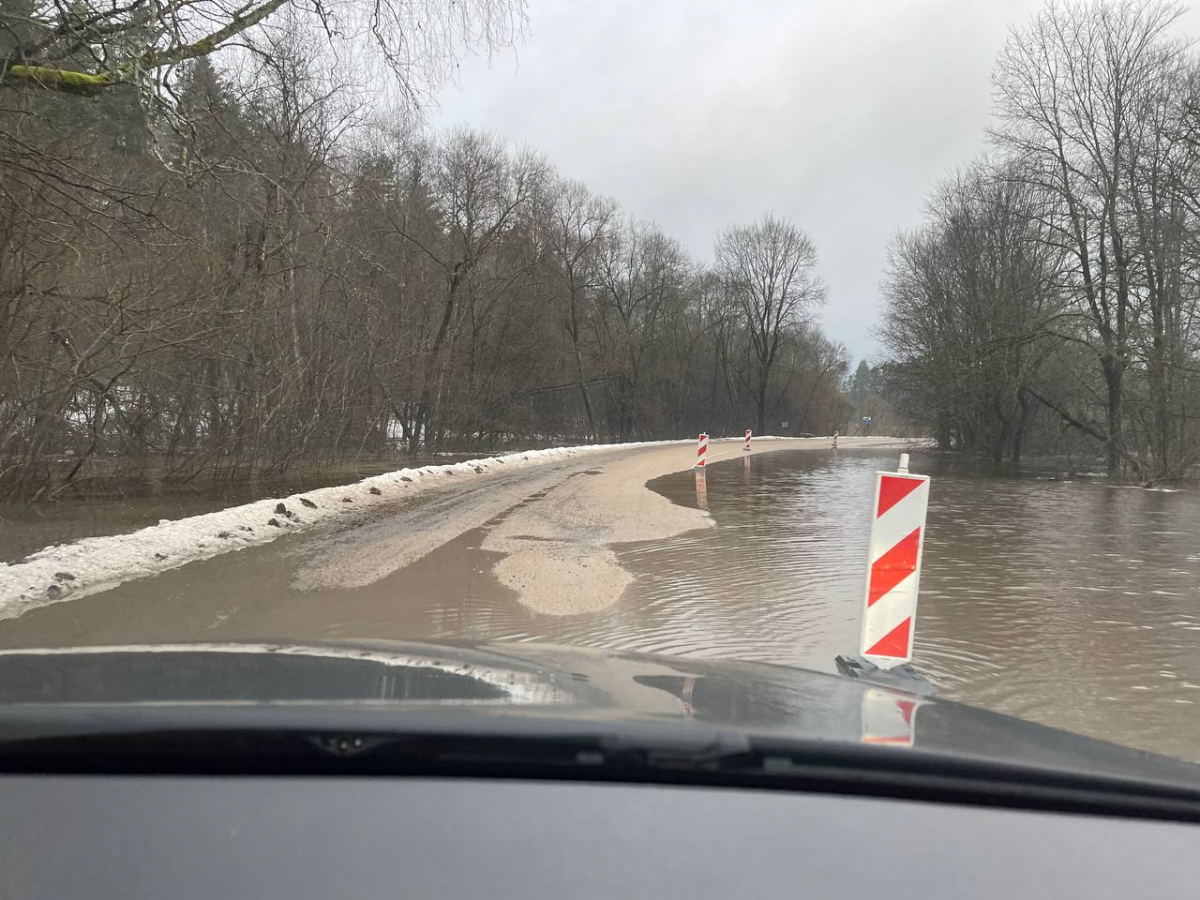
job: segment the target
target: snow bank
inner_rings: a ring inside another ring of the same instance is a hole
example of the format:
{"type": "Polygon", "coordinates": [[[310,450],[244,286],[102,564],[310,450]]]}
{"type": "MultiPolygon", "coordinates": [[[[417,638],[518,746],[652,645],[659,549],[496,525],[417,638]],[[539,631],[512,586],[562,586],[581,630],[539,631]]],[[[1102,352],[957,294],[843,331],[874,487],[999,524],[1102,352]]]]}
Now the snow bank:
{"type": "Polygon", "coordinates": [[[502,468],[538,465],[603,451],[691,442],[662,441],[553,448],[447,464],[402,469],[343,486],[323,488],[285,497],[262,500],[205,515],[169,520],[126,534],[87,538],[66,544],[49,546],[13,564],[0,564],[0,619],[14,618],[33,608],[68,599],[77,599],[131,581],[234,550],[270,542],[284,534],[303,531],[320,524],[346,522],[361,516],[364,510],[390,503],[431,486],[443,486],[458,476],[474,476],[502,468]]]}

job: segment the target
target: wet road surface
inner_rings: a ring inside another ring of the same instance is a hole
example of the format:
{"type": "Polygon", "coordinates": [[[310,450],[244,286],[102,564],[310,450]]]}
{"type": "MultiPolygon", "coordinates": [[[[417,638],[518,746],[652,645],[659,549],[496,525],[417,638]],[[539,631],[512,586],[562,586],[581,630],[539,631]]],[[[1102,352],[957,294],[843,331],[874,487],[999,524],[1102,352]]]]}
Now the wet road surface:
{"type": "MultiPolygon", "coordinates": [[[[996,471],[994,467],[917,456],[913,470],[933,475],[915,649],[916,664],[947,697],[1102,739],[1194,760],[1200,759],[1200,492],[1161,492],[1108,484],[1106,479],[1053,481],[996,471]]],[[[580,625],[565,640],[703,656],[744,657],[829,670],[832,656],[856,642],[865,565],[867,521],[875,469],[894,469],[894,453],[881,457],[783,454],[753,459],[748,473],[734,463],[707,473],[705,499],[719,528],[628,550],[637,579],[625,605],[638,610],[639,620],[611,622],[604,636],[580,625]]],[[[682,474],[660,479],[653,486],[681,502],[697,503],[695,479],[682,474]]]]}
{"type": "MultiPolygon", "coordinates": [[[[529,640],[710,658],[742,658],[831,670],[833,656],[854,648],[865,565],[866,528],[875,469],[894,468],[896,453],[787,451],[722,459],[709,468],[700,491],[692,471],[655,478],[650,487],[681,505],[707,508],[718,525],[659,540],[618,544],[615,556],[634,578],[617,603],[600,611],[571,615],[545,615],[522,605],[491,571],[504,554],[481,549],[490,531],[520,506],[553,501],[553,486],[568,477],[585,478],[604,461],[586,460],[515,476],[503,491],[457,487],[343,533],[289,536],[269,545],[201,562],[105,593],[32,611],[0,625],[0,647],[192,640],[366,638],[529,640]],[[460,523],[463,509],[472,509],[474,525],[419,559],[356,587],[298,589],[298,574],[345,555],[356,566],[364,545],[376,548],[377,561],[444,516],[460,523]]],[[[1196,491],[1154,492],[1086,480],[1048,481],[917,455],[913,470],[933,475],[915,661],[947,697],[1103,739],[1190,759],[1200,758],[1200,501],[1196,491]]]]}

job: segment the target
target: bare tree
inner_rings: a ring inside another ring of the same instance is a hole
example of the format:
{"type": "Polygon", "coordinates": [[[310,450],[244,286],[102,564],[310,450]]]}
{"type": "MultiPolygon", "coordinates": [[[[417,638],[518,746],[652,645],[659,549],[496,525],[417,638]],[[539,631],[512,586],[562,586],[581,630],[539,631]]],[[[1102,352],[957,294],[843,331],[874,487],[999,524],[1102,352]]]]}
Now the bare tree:
{"type": "Polygon", "coordinates": [[[1065,339],[1053,333],[1059,317],[1057,284],[1061,254],[1044,238],[1039,195],[1011,166],[978,164],[937,185],[929,201],[929,221],[925,228],[901,235],[891,244],[889,273],[882,289],[889,304],[881,332],[893,359],[888,374],[902,407],[937,436],[940,445],[984,454],[995,460],[1019,457],[1029,414],[1030,389],[1038,385],[1040,361],[1065,339]]]}
{"type": "Polygon", "coordinates": [[[555,279],[562,284],[559,293],[562,327],[570,342],[580,394],[585,411],[587,434],[592,437],[598,433],[592,405],[583,354],[588,297],[598,289],[600,276],[599,263],[600,250],[611,231],[616,213],[616,205],[613,201],[591,195],[583,184],[578,182],[563,182],[552,187],[552,198],[546,213],[548,221],[547,238],[555,279]]]}
{"type": "Polygon", "coordinates": [[[767,214],[758,224],[730,228],[718,238],[715,250],[717,267],[727,281],[741,308],[743,324],[749,339],[755,368],[752,389],[757,409],[757,426],[759,433],[765,433],[770,381],[781,343],[790,330],[801,325],[826,296],[825,285],[816,272],[817,252],[808,236],[786,220],[767,214]]]}
{"type": "MultiPolygon", "coordinates": [[[[181,67],[175,89],[190,128],[174,131],[150,114],[161,143],[148,146],[128,93],[104,93],[86,104],[51,90],[8,93],[25,116],[0,107],[0,129],[25,156],[0,156],[0,487],[42,496],[91,478],[240,479],[400,449],[431,450],[620,436],[677,437],[683,429],[744,427],[756,402],[730,361],[751,343],[736,293],[726,278],[691,264],[676,242],[651,224],[634,224],[613,205],[554,175],[541,158],[474,131],[427,134],[399,110],[369,129],[360,122],[360,96],[314,62],[320,41],[293,22],[230,70],[203,58],[181,67]],[[71,177],[51,179],[30,176],[21,166],[41,157],[71,177]]],[[[791,329],[780,337],[781,359],[767,405],[789,416],[836,407],[840,393],[815,331],[791,329]]]]}
{"type": "Polygon", "coordinates": [[[594,297],[593,331],[610,376],[606,381],[608,405],[609,432],[614,439],[623,440],[643,431],[648,394],[646,390],[646,359],[660,348],[665,316],[670,312],[672,300],[680,295],[686,271],[686,259],[679,245],[655,227],[645,223],[629,222],[623,229],[611,231],[600,247],[598,289],[594,297]]]}
{"type": "Polygon", "coordinates": [[[985,170],[977,167],[934,189],[927,226],[895,240],[885,294],[890,306],[883,333],[893,358],[882,370],[890,399],[937,434],[940,443],[992,456],[1019,456],[1032,426],[1042,449],[1101,447],[1110,475],[1129,473],[1144,483],[1178,476],[1200,456],[1197,431],[1200,294],[1200,149],[1196,62],[1189,45],[1169,35],[1180,8],[1160,0],[1100,0],[1094,3],[1052,2],[1028,26],[1013,31],[995,69],[998,122],[992,135],[1002,154],[985,170]]]}
{"type": "Polygon", "coordinates": [[[1130,159],[1137,151],[1151,96],[1160,88],[1164,65],[1180,49],[1165,43],[1164,33],[1182,11],[1175,3],[1102,0],[1096,3],[1051,3],[1026,28],[1014,30],[998,60],[994,76],[1001,121],[994,134],[998,144],[1021,162],[1021,169],[1052,201],[1047,220],[1055,230],[1054,239],[1071,253],[1070,288],[1095,331],[1097,356],[1106,388],[1105,422],[1100,431],[1107,446],[1109,474],[1117,474],[1123,461],[1141,467],[1125,440],[1124,377],[1132,362],[1138,298],[1134,288],[1139,236],[1129,215],[1130,159]]]}
{"type": "Polygon", "coordinates": [[[425,90],[446,78],[463,52],[473,48],[494,49],[511,45],[524,33],[525,0],[382,0],[329,4],[314,0],[131,0],[77,0],[68,4],[54,0],[6,0],[0,15],[0,87],[23,87],[83,95],[96,95],[126,83],[150,92],[169,95],[173,68],[240,43],[254,44],[279,13],[289,12],[322,32],[342,60],[372,50],[394,76],[394,83],[406,100],[416,100],[425,90]]]}

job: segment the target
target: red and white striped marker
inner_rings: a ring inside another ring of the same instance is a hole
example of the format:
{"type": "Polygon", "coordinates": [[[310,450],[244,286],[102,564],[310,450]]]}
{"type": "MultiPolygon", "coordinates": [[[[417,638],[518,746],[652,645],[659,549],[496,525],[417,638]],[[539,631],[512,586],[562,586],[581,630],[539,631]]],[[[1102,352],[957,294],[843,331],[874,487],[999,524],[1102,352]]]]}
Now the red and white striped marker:
{"type": "Polygon", "coordinates": [[[707,510],[708,506],[706,484],[706,471],[702,468],[698,468],[695,473],[696,494],[698,507],[703,510],[707,510]]]}
{"type": "Polygon", "coordinates": [[[751,446],[752,430],[748,428],[745,433],[745,439],[744,452],[751,452],[751,446]]]}
{"type": "Polygon", "coordinates": [[[898,473],[877,472],[869,547],[868,564],[860,643],[860,654],[881,669],[889,669],[911,660],[912,646],[929,491],[929,476],[908,474],[908,454],[901,454],[898,473]]]}
{"type": "Polygon", "coordinates": [[[706,457],[708,446],[708,439],[709,437],[707,433],[700,433],[698,439],[697,460],[695,466],[696,468],[703,469],[706,463],[706,457]]]}

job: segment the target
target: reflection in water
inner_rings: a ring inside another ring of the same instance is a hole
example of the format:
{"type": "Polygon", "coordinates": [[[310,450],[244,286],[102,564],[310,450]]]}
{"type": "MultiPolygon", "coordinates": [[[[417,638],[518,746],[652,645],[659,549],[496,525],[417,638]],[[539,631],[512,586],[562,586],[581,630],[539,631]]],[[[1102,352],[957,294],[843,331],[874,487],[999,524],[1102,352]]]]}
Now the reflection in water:
{"type": "MultiPolygon", "coordinates": [[[[1153,492],[1095,481],[1047,481],[996,473],[984,466],[914,457],[913,470],[933,475],[916,644],[916,663],[944,696],[1095,737],[1193,759],[1200,755],[1200,494],[1153,492]]],[[[687,533],[661,543],[626,546],[618,556],[638,577],[617,607],[600,614],[556,619],[534,616],[503,637],[702,657],[752,659],[831,671],[833,656],[856,646],[873,472],[896,467],[894,455],[872,457],[842,451],[837,456],[785,452],[757,456],[750,471],[733,460],[708,467],[704,495],[719,528],[687,533]]],[[[651,486],[684,505],[696,503],[695,475],[687,471],[656,480],[651,486]]]]}
{"type": "MultiPolygon", "coordinates": [[[[450,639],[536,641],[702,658],[747,659],[832,671],[834,656],[856,649],[874,471],[895,468],[898,455],[872,456],[857,451],[740,453],[703,472],[684,471],[653,481],[650,486],[684,506],[706,504],[717,525],[656,542],[620,545],[617,557],[636,577],[618,604],[599,612],[561,617],[539,614],[521,605],[491,572],[501,554],[480,549],[487,526],[466,533],[400,571],[359,589],[292,590],[293,572],[323,546],[292,535],[250,553],[227,554],[84,599],[38,609],[0,624],[0,647],[206,640],[450,639]]],[[[1191,759],[1200,753],[1200,491],[1165,493],[1085,481],[1042,481],[992,467],[914,456],[912,470],[933,475],[914,660],[944,696],[1088,735],[1191,759]]],[[[680,707],[698,713],[713,699],[700,681],[690,687],[671,685],[680,707]]],[[[425,512],[417,508],[378,527],[421,527],[425,512]]],[[[920,728],[928,730],[937,708],[926,708],[920,728]]],[[[525,502],[553,502],[553,494],[538,493],[525,502]]],[[[785,698],[756,696],[756,703],[785,703],[785,698]]]]}
{"type": "Polygon", "coordinates": [[[96,481],[81,481],[51,494],[54,499],[34,503],[10,499],[0,501],[0,562],[14,562],[46,546],[95,536],[125,533],[169,519],[200,515],[266,498],[281,497],[311,489],[351,483],[400,468],[452,462],[472,454],[404,455],[290,472],[282,476],[251,479],[176,481],[155,481],[148,479],[107,479],[96,481]]]}
{"type": "MultiPolygon", "coordinates": [[[[627,545],[618,556],[637,578],[618,605],[604,614],[551,620],[537,619],[531,632],[507,636],[617,649],[712,658],[738,658],[800,665],[833,672],[833,657],[855,643],[872,479],[881,459],[845,457],[836,463],[821,454],[784,452],[759,455],[749,474],[733,460],[713,464],[705,477],[704,496],[719,527],[690,532],[665,541],[627,545]]],[[[651,486],[680,503],[699,506],[694,472],[674,474],[651,482],[651,486]]]]}
{"type": "Polygon", "coordinates": [[[869,689],[864,692],[861,701],[861,742],[868,744],[909,747],[913,746],[916,738],[916,721],[918,708],[926,702],[907,695],[880,689],[869,689]]]}

